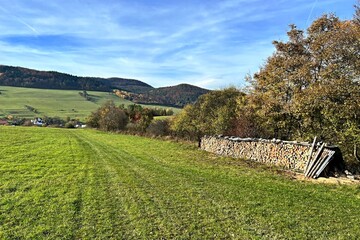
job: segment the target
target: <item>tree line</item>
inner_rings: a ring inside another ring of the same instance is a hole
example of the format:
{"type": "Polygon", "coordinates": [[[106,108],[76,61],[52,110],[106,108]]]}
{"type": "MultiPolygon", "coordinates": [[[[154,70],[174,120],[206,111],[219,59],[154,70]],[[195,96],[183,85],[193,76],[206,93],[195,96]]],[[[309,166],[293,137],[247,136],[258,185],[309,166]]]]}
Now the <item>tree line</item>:
{"type": "Polygon", "coordinates": [[[275,51],[256,74],[247,76],[249,88],[242,92],[233,88],[213,92],[199,98],[196,104],[185,107],[182,113],[177,116],[173,124],[173,129],[181,134],[196,138],[206,134],[229,134],[244,137],[253,137],[289,139],[310,141],[316,136],[323,141],[341,146],[345,158],[354,160],[354,145],[360,146],[360,12],[359,3],[355,6],[355,13],[352,20],[341,20],[333,14],[325,14],[317,19],[304,31],[291,24],[287,33],[288,41],[274,41],[275,51]]]}
{"type": "MultiPolygon", "coordinates": [[[[360,10],[358,1],[355,7],[354,17],[350,20],[342,20],[333,14],[325,14],[314,21],[305,31],[298,28],[294,25],[290,25],[287,41],[272,41],[276,51],[266,61],[256,74],[245,77],[249,84],[248,88],[242,90],[231,88],[210,92],[199,97],[197,101],[193,104],[186,105],[180,113],[170,120],[165,120],[154,127],[159,132],[193,140],[197,140],[204,135],[223,134],[244,137],[277,138],[285,140],[291,140],[312,141],[315,136],[322,141],[340,146],[343,152],[344,158],[349,161],[354,159],[354,145],[360,146],[360,10]]],[[[151,123],[151,116],[144,110],[132,110],[121,108],[108,104],[100,109],[89,118],[92,126],[107,130],[113,130],[105,125],[110,122],[111,115],[116,113],[118,121],[124,129],[129,122],[138,126],[138,130],[147,131],[151,123]]]]}
{"type": "MultiPolygon", "coordinates": [[[[153,124],[157,125],[163,121],[153,122],[154,117],[159,116],[169,116],[173,115],[173,110],[169,109],[159,108],[145,108],[140,105],[133,104],[126,106],[124,105],[116,106],[113,101],[109,101],[92,113],[87,119],[87,125],[90,127],[97,128],[106,131],[127,131],[135,133],[145,133],[150,125],[150,129],[154,128],[153,124]]],[[[165,131],[161,133],[155,135],[164,135],[165,131]]],[[[163,123],[167,125],[169,123],[163,123]]]]}

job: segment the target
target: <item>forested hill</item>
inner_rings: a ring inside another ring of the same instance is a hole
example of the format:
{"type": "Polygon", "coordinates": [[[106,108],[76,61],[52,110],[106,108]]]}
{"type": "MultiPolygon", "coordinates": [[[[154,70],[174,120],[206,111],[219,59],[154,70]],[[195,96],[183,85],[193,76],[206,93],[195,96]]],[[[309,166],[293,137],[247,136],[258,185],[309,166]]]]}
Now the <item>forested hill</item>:
{"type": "Polygon", "coordinates": [[[19,67],[0,65],[0,86],[8,86],[34,88],[48,89],[71,90],[105,91],[107,92],[112,91],[115,89],[125,92],[124,98],[131,100],[137,103],[152,104],[165,105],[169,106],[182,107],[189,103],[195,102],[199,96],[210,91],[198,87],[186,84],[181,84],[177,86],[157,88],[155,88],[141,81],[132,79],[116,78],[82,77],[75,76],[68,74],[51,71],[41,71],[19,67]]]}
{"type": "Polygon", "coordinates": [[[41,71],[18,67],[0,65],[0,85],[7,86],[26,87],[33,88],[52,89],[75,90],[111,91],[114,89],[120,89],[137,93],[141,93],[153,89],[153,87],[140,81],[131,79],[115,78],[111,78],[81,77],[75,76],[68,74],[51,71],[41,71]]]}
{"type": "Polygon", "coordinates": [[[157,104],[173,106],[178,106],[182,107],[189,103],[193,103],[197,100],[199,96],[209,92],[209,90],[187,84],[181,84],[176,86],[164,87],[152,89],[146,93],[134,95],[131,101],[138,103],[153,104],[157,104]]]}

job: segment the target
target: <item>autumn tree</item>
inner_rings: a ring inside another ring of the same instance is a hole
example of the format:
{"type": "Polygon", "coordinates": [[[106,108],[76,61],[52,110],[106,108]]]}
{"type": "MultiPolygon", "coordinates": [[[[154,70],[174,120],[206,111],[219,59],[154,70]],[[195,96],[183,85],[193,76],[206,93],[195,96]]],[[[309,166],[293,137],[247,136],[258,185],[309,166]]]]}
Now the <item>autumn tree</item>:
{"type": "Polygon", "coordinates": [[[180,113],[176,115],[171,124],[171,130],[176,133],[177,136],[189,139],[196,139],[200,137],[201,137],[202,132],[201,132],[199,127],[197,124],[198,119],[198,114],[199,109],[194,106],[195,105],[189,104],[184,107],[180,113]]]}
{"type": "Polygon", "coordinates": [[[131,125],[132,130],[139,132],[145,132],[147,127],[149,126],[153,119],[154,114],[154,110],[148,108],[144,108],[140,105],[136,104],[131,104],[126,107],[123,105],[119,106],[126,114],[131,125]]]}
{"type": "Polygon", "coordinates": [[[261,138],[259,137],[267,138],[272,135],[267,134],[268,130],[265,126],[261,124],[261,118],[259,118],[258,112],[261,108],[258,108],[253,104],[254,96],[250,94],[241,94],[237,99],[237,105],[235,111],[235,117],[232,122],[231,126],[225,134],[228,135],[236,136],[245,138],[249,137],[256,138],[261,138]]]}
{"type": "Polygon", "coordinates": [[[333,14],[322,16],[313,22],[306,32],[298,29],[292,24],[288,33],[288,41],[274,41],[273,43],[276,49],[275,53],[267,59],[266,63],[252,79],[253,92],[251,94],[251,103],[259,118],[258,124],[267,129],[267,133],[275,137],[287,139],[293,138],[310,139],[316,136],[323,140],[341,145],[349,154],[350,145],[359,143],[360,90],[359,86],[360,66],[360,44],[358,19],[359,13],[358,6],[353,21],[342,21],[333,14]]]}
{"type": "Polygon", "coordinates": [[[223,134],[229,131],[232,127],[233,122],[236,116],[237,99],[244,94],[233,88],[229,88],[223,90],[213,91],[201,96],[194,105],[187,105],[180,114],[177,115],[174,120],[172,126],[172,130],[183,136],[187,136],[190,138],[197,139],[206,134],[223,134]]]}
{"type": "Polygon", "coordinates": [[[259,124],[266,128],[269,133],[273,137],[286,139],[290,137],[294,129],[298,128],[296,119],[294,117],[292,106],[293,99],[296,94],[308,85],[310,73],[307,67],[310,58],[305,45],[306,40],[302,30],[298,30],[295,25],[291,25],[288,33],[289,41],[285,42],[273,41],[276,51],[272,56],[268,58],[265,65],[261,67],[259,72],[254,75],[253,87],[254,89],[252,100],[256,107],[261,120],[259,124]]]}
{"type": "Polygon", "coordinates": [[[123,130],[127,124],[128,120],[128,117],[124,111],[120,108],[116,106],[115,105],[113,101],[108,101],[96,111],[91,114],[88,118],[87,123],[90,127],[95,127],[105,131],[112,131],[123,130]]]}
{"type": "Polygon", "coordinates": [[[355,7],[354,21],[356,24],[360,24],[360,0],[358,0],[357,4],[353,6],[355,7]]]}

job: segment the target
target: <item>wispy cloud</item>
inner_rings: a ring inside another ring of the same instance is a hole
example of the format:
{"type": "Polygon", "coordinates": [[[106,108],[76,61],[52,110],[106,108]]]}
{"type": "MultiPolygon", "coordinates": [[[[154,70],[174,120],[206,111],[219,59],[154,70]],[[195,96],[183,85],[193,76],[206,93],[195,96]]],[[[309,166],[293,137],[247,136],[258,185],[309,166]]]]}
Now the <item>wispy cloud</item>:
{"type": "Polygon", "coordinates": [[[22,19],[16,15],[12,13],[5,8],[1,6],[0,5],[0,10],[3,12],[5,16],[11,19],[13,19],[18,22],[22,24],[28,28],[30,30],[37,35],[40,33],[33,27],[22,19]]]}
{"type": "Polygon", "coordinates": [[[0,44],[1,64],[17,65],[47,70],[56,70],[84,76],[114,76],[136,78],[147,82],[155,86],[173,85],[184,82],[210,88],[217,88],[231,85],[244,86],[243,78],[248,73],[254,73],[264,61],[273,51],[272,40],[285,40],[287,27],[291,22],[306,28],[306,22],[324,12],[339,12],[341,16],[351,17],[353,0],[328,0],[320,1],[315,5],[313,1],[303,0],[286,1],[234,0],[214,0],[172,1],[158,0],[154,1],[138,0],[131,1],[69,0],[40,1],[36,0],[13,0],[9,2],[3,2],[0,9],[0,44]]]}

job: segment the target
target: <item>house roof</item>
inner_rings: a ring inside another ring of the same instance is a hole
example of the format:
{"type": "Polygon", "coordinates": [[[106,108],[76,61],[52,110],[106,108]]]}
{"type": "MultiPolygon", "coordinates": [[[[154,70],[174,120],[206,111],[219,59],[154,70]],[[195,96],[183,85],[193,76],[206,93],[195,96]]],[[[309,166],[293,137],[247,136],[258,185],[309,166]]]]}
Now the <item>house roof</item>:
{"type": "Polygon", "coordinates": [[[0,124],[5,125],[3,124],[8,124],[8,122],[9,121],[0,119],[0,124]]]}

